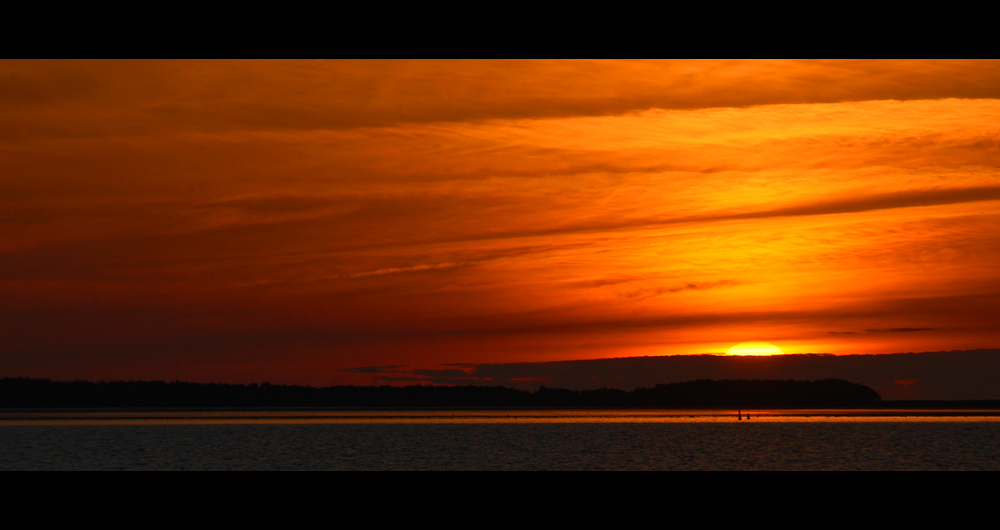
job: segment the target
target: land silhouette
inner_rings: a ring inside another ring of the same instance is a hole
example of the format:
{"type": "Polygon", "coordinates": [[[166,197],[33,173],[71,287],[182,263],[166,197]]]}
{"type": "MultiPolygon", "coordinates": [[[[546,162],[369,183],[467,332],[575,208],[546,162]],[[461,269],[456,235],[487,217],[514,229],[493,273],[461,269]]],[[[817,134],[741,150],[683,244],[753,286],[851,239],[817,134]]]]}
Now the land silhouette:
{"type": "Polygon", "coordinates": [[[299,407],[340,408],[392,408],[437,407],[460,408],[488,407],[627,408],[666,408],[689,407],[722,408],[805,408],[873,407],[883,403],[878,393],[866,386],[836,379],[812,381],[776,380],[700,380],[641,388],[631,391],[609,388],[579,391],[542,386],[534,392],[497,386],[336,386],[321,388],[291,385],[253,384],[209,384],[159,381],[99,382],[80,381],[62,382],[44,379],[0,378],[0,409],[59,408],[295,408],[299,407]]]}
{"type": "Polygon", "coordinates": [[[1000,399],[1000,349],[860,355],[797,354],[751,357],[712,355],[679,355],[544,362],[465,365],[462,369],[418,370],[410,374],[397,371],[378,373],[380,381],[404,384],[419,378],[426,384],[473,385],[487,381],[491,384],[519,388],[539,384],[581,390],[605,387],[636,388],[704,379],[717,380],[747,379],[754,380],[790,380],[811,381],[832,378],[855,382],[872,388],[886,400],[963,401],[1000,399]]]}

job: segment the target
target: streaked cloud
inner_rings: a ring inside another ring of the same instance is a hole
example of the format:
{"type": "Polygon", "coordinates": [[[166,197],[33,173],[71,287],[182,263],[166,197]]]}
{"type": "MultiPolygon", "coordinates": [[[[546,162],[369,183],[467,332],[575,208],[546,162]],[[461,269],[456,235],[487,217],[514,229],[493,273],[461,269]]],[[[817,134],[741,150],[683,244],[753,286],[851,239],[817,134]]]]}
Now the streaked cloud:
{"type": "MultiPolygon", "coordinates": [[[[285,374],[271,382],[368,382],[370,374],[426,380],[438,364],[546,361],[723,351],[736,342],[765,339],[792,353],[878,353],[995,347],[999,274],[1000,61],[5,61],[0,63],[0,266],[0,360],[23,375],[124,373],[130,377],[236,379],[267,373],[285,374]],[[388,373],[350,371],[358,367],[385,367],[388,373]]],[[[466,368],[444,374],[461,382],[466,368]]]]}

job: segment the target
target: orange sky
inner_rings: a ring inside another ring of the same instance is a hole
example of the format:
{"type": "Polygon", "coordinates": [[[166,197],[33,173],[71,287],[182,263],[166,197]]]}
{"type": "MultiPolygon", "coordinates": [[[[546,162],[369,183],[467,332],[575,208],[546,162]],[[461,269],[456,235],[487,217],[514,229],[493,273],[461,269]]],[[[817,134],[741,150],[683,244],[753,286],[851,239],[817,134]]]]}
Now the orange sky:
{"type": "Polygon", "coordinates": [[[1000,347],[1000,61],[2,61],[0,76],[0,376],[331,384],[372,382],[348,369],[375,366],[434,368],[454,363],[496,363],[720,352],[741,341],[767,340],[789,353],[883,353],[1000,347]]]}

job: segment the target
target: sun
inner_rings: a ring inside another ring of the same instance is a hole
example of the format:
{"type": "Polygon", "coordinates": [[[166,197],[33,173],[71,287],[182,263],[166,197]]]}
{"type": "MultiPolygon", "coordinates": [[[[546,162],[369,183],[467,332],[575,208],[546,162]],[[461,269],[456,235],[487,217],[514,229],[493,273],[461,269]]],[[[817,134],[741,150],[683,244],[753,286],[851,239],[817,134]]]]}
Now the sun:
{"type": "Polygon", "coordinates": [[[782,350],[767,342],[758,341],[754,342],[746,342],[740,343],[730,348],[725,355],[746,356],[760,356],[781,355],[785,353],[782,350]]]}

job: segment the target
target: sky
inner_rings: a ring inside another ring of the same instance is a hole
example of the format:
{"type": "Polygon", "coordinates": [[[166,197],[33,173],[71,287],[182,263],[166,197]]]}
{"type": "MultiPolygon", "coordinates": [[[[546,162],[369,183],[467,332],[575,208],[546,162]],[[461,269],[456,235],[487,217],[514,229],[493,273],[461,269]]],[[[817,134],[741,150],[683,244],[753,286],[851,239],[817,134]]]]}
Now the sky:
{"type": "Polygon", "coordinates": [[[326,385],[379,383],[379,374],[461,369],[468,366],[724,352],[741,341],[768,341],[787,353],[875,354],[1000,348],[1000,67],[999,61],[4,61],[0,73],[0,376],[326,385]]]}

